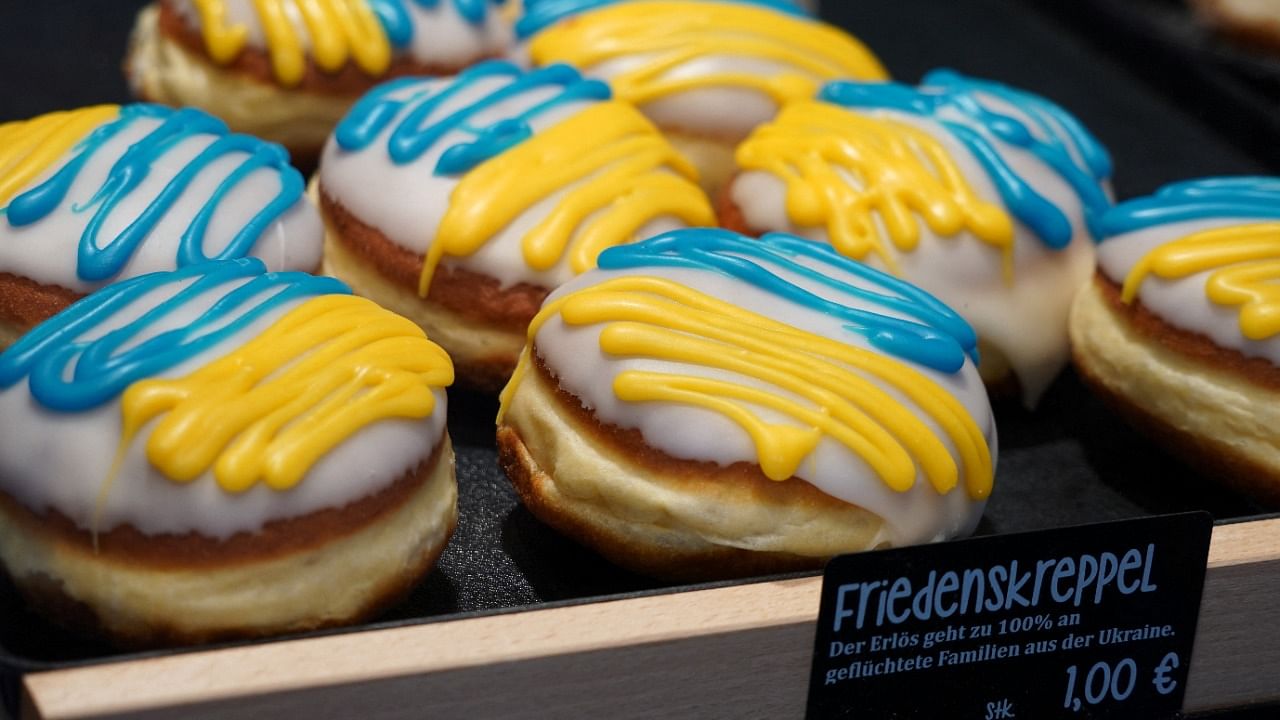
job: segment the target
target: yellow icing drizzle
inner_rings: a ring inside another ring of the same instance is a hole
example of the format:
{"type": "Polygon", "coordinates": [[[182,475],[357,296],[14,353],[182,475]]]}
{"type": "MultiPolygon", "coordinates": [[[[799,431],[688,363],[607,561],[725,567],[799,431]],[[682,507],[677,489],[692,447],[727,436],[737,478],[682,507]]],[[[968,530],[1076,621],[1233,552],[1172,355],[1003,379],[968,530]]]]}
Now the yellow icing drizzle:
{"type": "Polygon", "coordinates": [[[522,8],[522,4],[521,0],[502,0],[499,10],[499,17],[506,23],[513,26],[519,18],[522,8]]]}
{"type": "MultiPolygon", "coordinates": [[[[252,0],[264,33],[276,78],[285,85],[295,85],[302,80],[306,69],[306,56],[302,40],[291,17],[300,17],[310,39],[311,53],[321,70],[335,72],[351,61],[368,74],[380,75],[389,67],[392,55],[390,41],[367,0],[252,0]]],[[[225,0],[193,0],[201,18],[202,32],[207,50],[214,61],[223,64],[230,62],[241,52],[247,41],[247,27],[228,25],[225,0]]]]}
{"type": "Polygon", "coordinates": [[[200,17],[202,32],[206,48],[213,60],[220,64],[230,63],[240,52],[247,41],[248,29],[241,25],[230,25],[227,20],[225,0],[192,0],[200,17]]]}
{"type": "Polygon", "coordinates": [[[531,58],[539,65],[563,61],[585,69],[622,56],[637,61],[637,65],[609,79],[617,97],[640,105],[675,93],[711,87],[739,87],[763,92],[780,105],[789,100],[813,97],[824,81],[841,78],[876,80],[888,77],[878,60],[857,40],[831,26],[757,7],[715,3],[661,2],[629,2],[597,9],[553,26],[535,36],[530,45],[531,58]],[[674,70],[697,59],[723,56],[742,57],[781,64],[791,70],[773,74],[745,71],[726,71],[693,75],[678,75],[674,70]]]}
{"type": "Polygon", "coordinates": [[[965,179],[948,151],[928,134],[904,123],[862,116],[830,104],[808,101],[788,105],[774,122],[760,127],[735,153],[741,169],[768,172],[787,183],[786,208],[791,221],[800,227],[824,226],[833,245],[846,256],[861,260],[875,254],[891,271],[899,271],[896,258],[882,238],[877,218],[897,251],[910,253],[918,246],[921,230],[917,215],[939,236],[952,236],[964,230],[1002,252],[1006,280],[1012,280],[1012,257],[1015,226],[1005,209],[980,199],[965,179]]]}
{"type": "Polygon", "coordinates": [[[147,422],[159,418],[145,445],[149,461],[175,482],[189,482],[211,469],[219,485],[228,492],[243,492],[260,481],[279,491],[294,487],[317,460],[360,429],[376,421],[392,418],[420,419],[429,416],[436,405],[433,390],[453,383],[453,366],[443,350],[428,340],[418,325],[386,311],[367,299],[342,294],[312,298],[285,315],[260,335],[229,354],[181,378],[142,381],[129,386],[122,398],[124,431],[121,447],[125,447],[147,422]]]}
{"type": "Polygon", "coordinates": [[[1249,225],[1204,231],[1161,246],[1148,253],[1132,268],[1125,280],[1122,292],[1123,301],[1130,304],[1136,299],[1142,283],[1150,274],[1169,281],[1212,270],[1206,282],[1207,298],[1218,305],[1240,308],[1239,324],[1243,335],[1250,340],[1264,340],[1280,333],[1280,223],[1259,223],[1249,225]]]}
{"type": "Polygon", "coordinates": [[[512,381],[503,392],[499,421],[530,365],[533,340],[545,321],[558,314],[571,326],[602,324],[601,351],[619,357],[643,357],[730,372],[772,385],[778,392],[722,379],[646,371],[623,371],[614,380],[614,393],[627,403],[670,402],[696,406],[720,413],[743,428],[753,440],[762,472],[777,482],[796,476],[805,460],[824,437],[831,437],[865,460],[887,486],[900,493],[913,487],[918,467],[938,494],[948,493],[961,481],[971,498],[987,498],[992,486],[993,465],[986,440],[959,400],[919,372],[894,359],[783,324],[662,278],[623,276],[548,302],[530,326],[528,343],[512,381]],[[896,397],[877,385],[877,379],[916,405],[943,430],[961,458],[960,469],[943,441],[896,397]],[[757,408],[768,408],[794,421],[774,424],[761,418],[757,408]]]}
{"type": "Polygon", "coordinates": [[[577,274],[594,267],[597,255],[608,247],[630,241],[643,226],[659,217],[672,217],[694,226],[715,225],[715,215],[706,197],[696,184],[697,172],[638,111],[623,102],[595,104],[469,171],[452,193],[449,208],[425,257],[418,291],[425,298],[437,265],[444,256],[465,257],[477,251],[491,238],[534,205],[571,186],[542,221],[522,238],[522,252],[529,267],[548,271],[567,255],[571,269],[577,274]]]}
{"type": "Polygon", "coordinates": [[[120,112],[117,105],[100,105],[70,111],[49,113],[29,120],[0,124],[0,207],[6,206],[12,198],[72,149],[96,128],[117,118],[120,112]]]}

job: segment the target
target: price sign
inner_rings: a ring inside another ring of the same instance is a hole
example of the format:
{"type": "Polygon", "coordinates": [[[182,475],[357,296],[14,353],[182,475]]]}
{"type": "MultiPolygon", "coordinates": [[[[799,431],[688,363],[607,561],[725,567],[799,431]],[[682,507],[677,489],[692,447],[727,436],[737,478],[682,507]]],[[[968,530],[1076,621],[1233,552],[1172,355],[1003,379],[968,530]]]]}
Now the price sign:
{"type": "Polygon", "coordinates": [[[826,571],[811,674],[808,718],[938,718],[1001,720],[1016,718],[1158,718],[1175,716],[1181,709],[1203,586],[1212,519],[1203,512],[843,556],[831,561],[826,571]]]}

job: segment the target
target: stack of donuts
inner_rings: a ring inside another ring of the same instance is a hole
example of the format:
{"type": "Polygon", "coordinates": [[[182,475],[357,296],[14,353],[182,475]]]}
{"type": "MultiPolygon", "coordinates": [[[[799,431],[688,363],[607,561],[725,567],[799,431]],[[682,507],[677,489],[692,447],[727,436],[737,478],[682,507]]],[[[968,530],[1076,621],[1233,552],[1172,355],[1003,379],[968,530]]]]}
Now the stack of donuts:
{"type": "Polygon", "coordinates": [[[837,554],[954,538],[974,532],[994,485],[998,441],[991,397],[1035,406],[1073,355],[1084,380],[1138,424],[1243,487],[1280,498],[1280,444],[1269,422],[1278,381],[1280,180],[1224,179],[1177,184],[1150,198],[1113,205],[1109,153],[1067,110],[1029,91],[940,69],[913,85],[897,83],[866,46],[793,0],[157,0],[138,17],[125,68],[140,104],[94,106],[0,125],[0,349],[0,444],[0,562],[34,607],[120,644],[157,645],[290,632],[359,621],[395,601],[432,569],[459,517],[445,390],[452,383],[500,398],[496,440],[500,462],[525,506],[543,522],[627,569],[685,581],[817,568],[837,554]],[[1222,440],[1223,424],[1240,429],[1247,441],[1222,440]]]}

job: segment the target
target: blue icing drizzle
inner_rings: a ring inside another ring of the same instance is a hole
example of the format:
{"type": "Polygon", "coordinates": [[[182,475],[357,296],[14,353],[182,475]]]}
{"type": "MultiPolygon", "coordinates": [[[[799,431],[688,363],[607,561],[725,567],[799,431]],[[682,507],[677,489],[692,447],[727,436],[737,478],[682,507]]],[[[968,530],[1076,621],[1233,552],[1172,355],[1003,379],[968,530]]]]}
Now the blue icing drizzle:
{"type": "Polygon", "coordinates": [[[722,229],[698,228],[672,231],[641,242],[610,248],[599,255],[598,264],[601,269],[630,269],[648,267],[680,267],[717,272],[742,280],[781,298],[848,322],[845,329],[865,336],[875,348],[942,372],[955,373],[963,367],[967,355],[977,361],[977,335],[969,324],[946,305],[919,288],[866,265],[844,257],[828,245],[781,233],[770,233],[757,240],[722,229]],[[853,297],[891,309],[920,321],[916,322],[831,302],[770,272],[753,258],[853,297]],[[795,261],[794,257],[815,260],[882,289],[883,293],[850,284],[795,261]]]}
{"type": "Polygon", "coordinates": [[[362,97],[336,128],[335,139],[342,149],[355,153],[367,148],[400,117],[387,141],[390,160],[399,165],[412,163],[426,153],[453,130],[472,134],[473,140],[448,147],[437,161],[435,175],[450,175],[463,173],[533,136],[530,120],[563,103],[582,100],[597,101],[610,99],[611,93],[606,83],[583,78],[579,72],[568,65],[556,64],[526,72],[508,61],[488,61],[470,67],[445,85],[412,78],[401,78],[381,85],[362,97]],[[560,92],[516,115],[479,128],[468,124],[475,115],[504,101],[536,89],[557,86],[560,92]],[[507,78],[507,82],[467,105],[440,117],[433,117],[442,106],[467,89],[489,78],[507,78]],[[421,86],[418,91],[405,93],[414,86],[421,86]]]}
{"type": "MultiPolygon", "coordinates": [[[[517,38],[524,39],[544,29],[562,19],[582,12],[620,3],[629,0],[524,0],[524,12],[515,25],[517,38]]],[[[797,0],[715,0],[721,2],[755,5],[776,10],[794,15],[809,16],[808,12],[797,4],[797,0]]]]}
{"type": "Polygon", "coordinates": [[[403,49],[411,43],[414,32],[414,26],[407,8],[402,0],[370,0],[370,8],[377,17],[393,47],[403,49]]]}
{"type": "MultiPolygon", "coordinates": [[[[397,48],[403,48],[409,45],[414,36],[414,25],[406,4],[410,1],[422,8],[434,9],[440,6],[440,0],[369,0],[370,7],[381,23],[391,44],[397,48]]],[[[486,20],[491,5],[497,5],[499,0],[451,0],[459,15],[473,25],[480,25],[486,20]]]]}
{"type": "Polygon", "coordinates": [[[5,212],[12,227],[23,227],[40,221],[60,207],[89,159],[120,132],[141,118],[160,120],[160,125],[127,149],[112,166],[105,181],[89,201],[71,208],[76,213],[94,211],[78,244],[77,277],[87,282],[104,281],[117,275],[195,179],[214,162],[230,154],[247,155],[241,163],[221,181],[201,207],[181,236],[174,262],[178,267],[212,259],[227,259],[246,256],[267,228],[300,200],[306,187],[301,175],[289,165],[288,153],[281,147],[246,135],[230,134],[223,122],[195,108],[175,110],[156,105],[137,104],[122,107],[118,119],[97,128],[77,146],[77,154],[50,178],[14,198],[5,212]],[[274,170],[281,182],[280,191],[212,258],[203,249],[208,223],[228,194],[255,171],[263,168],[274,170]],[[182,168],[140,215],[115,237],[101,243],[101,230],[123,199],[133,193],[170,151],[185,141],[200,136],[214,136],[215,140],[182,168]]]}
{"type": "MultiPolygon", "coordinates": [[[[488,11],[488,6],[498,4],[498,0],[451,0],[460,15],[473,24],[478,24],[484,20],[488,11]]],[[[438,7],[440,0],[414,0],[418,6],[430,9],[438,7]]]]}
{"type": "Polygon", "coordinates": [[[339,280],[296,272],[266,272],[265,264],[254,257],[187,266],[176,271],[147,274],[116,283],[88,296],[31,330],[0,356],[0,388],[9,388],[27,376],[32,397],[51,410],[74,413],[97,407],[113,399],[133,383],[164,372],[225,340],[264,314],[293,299],[328,294],[350,294],[350,289],[339,280]],[[130,341],[216,286],[242,280],[192,322],[160,333],[123,351],[130,341]],[[147,295],[174,286],[181,287],[174,295],[123,326],[112,329],[91,341],[78,339],[110,323],[111,317],[147,295]]]}
{"type": "Polygon", "coordinates": [[[1070,220],[1062,210],[1038,192],[1009,165],[987,136],[1029,151],[1060,175],[1079,196],[1090,229],[1111,204],[1101,183],[1112,174],[1112,162],[1106,149],[1069,113],[1046,99],[994,82],[968,78],[950,70],[935,70],[926,75],[918,89],[895,83],[862,83],[842,80],[828,84],[820,93],[820,99],[851,108],[892,110],[936,119],[980,161],[1012,214],[1033,230],[1049,248],[1060,249],[1068,245],[1073,234],[1070,220]],[[1019,110],[1029,118],[1031,125],[1018,118],[996,111],[983,104],[982,95],[994,98],[1019,110]]]}
{"type": "Polygon", "coordinates": [[[1223,218],[1270,220],[1280,220],[1280,177],[1241,176],[1199,179],[1174,183],[1163,187],[1151,196],[1139,198],[1120,203],[1101,216],[1097,224],[1096,233],[1102,239],[1159,225],[1184,221],[1223,218]]]}

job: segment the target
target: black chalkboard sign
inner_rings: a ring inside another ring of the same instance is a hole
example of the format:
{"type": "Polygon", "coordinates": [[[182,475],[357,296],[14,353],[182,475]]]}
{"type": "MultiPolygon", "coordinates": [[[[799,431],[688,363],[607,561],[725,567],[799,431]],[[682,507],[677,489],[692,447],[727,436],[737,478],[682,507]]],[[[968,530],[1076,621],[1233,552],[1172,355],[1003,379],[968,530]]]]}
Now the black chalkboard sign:
{"type": "Polygon", "coordinates": [[[843,556],[831,561],[826,571],[812,667],[808,718],[952,718],[956,720],[1005,720],[1015,718],[1168,718],[1180,713],[1201,599],[1212,521],[1206,513],[1192,513],[843,556]]]}

